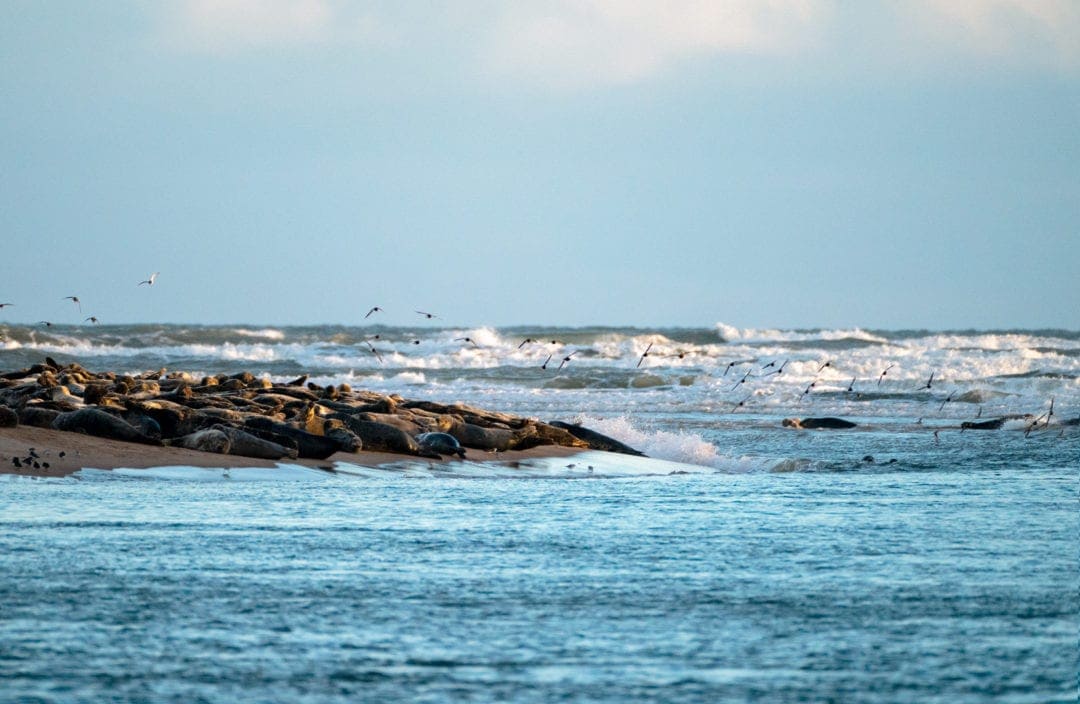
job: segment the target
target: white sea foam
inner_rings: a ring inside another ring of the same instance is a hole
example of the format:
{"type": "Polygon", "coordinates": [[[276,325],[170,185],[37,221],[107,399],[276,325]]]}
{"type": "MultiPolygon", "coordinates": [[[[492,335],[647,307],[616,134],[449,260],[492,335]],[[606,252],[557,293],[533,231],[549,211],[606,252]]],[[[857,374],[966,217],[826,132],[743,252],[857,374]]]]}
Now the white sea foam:
{"type": "Polygon", "coordinates": [[[244,328],[236,328],[231,331],[235,334],[244,337],[252,337],[273,340],[285,340],[285,333],[281,330],[270,328],[253,330],[244,328]]]}

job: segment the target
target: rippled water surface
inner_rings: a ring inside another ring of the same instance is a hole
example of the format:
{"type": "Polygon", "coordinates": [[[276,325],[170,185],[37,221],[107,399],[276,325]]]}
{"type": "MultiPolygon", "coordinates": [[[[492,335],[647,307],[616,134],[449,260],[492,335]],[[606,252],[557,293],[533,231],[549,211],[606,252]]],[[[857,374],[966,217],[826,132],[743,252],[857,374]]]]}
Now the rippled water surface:
{"type": "Polygon", "coordinates": [[[295,470],[274,475],[197,473],[187,479],[84,471],[77,480],[7,480],[0,487],[0,675],[8,701],[393,701],[719,701],[1038,702],[1075,700],[1078,611],[1076,595],[1077,486],[1075,466],[928,471],[874,471],[523,478],[385,474],[370,479],[295,470]]]}
{"type": "Polygon", "coordinates": [[[525,416],[580,421],[646,452],[652,459],[586,455],[507,468],[472,450],[473,462],[437,468],[415,463],[374,470],[339,464],[335,474],[305,469],[83,471],[71,479],[45,480],[0,476],[0,701],[370,701],[1031,702],[1077,701],[1079,605],[1077,595],[1080,447],[1080,331],[996,331],[741,330],[720,324],[710,329],[277,328],[168,326],[0,327],[0,369],[25,368],[45,358],[134,374],[163,367],[199,374],[249,372],[281,382],[306,373],[315,384],[334,383],[450,403],[460,401],[525,416]],[[803,431],[781,427],[782,419],[837,415],[858,424],[847,430],[803,431]],[[999,431],[964,430],[961,423],[1005,418],[999,431]]]}

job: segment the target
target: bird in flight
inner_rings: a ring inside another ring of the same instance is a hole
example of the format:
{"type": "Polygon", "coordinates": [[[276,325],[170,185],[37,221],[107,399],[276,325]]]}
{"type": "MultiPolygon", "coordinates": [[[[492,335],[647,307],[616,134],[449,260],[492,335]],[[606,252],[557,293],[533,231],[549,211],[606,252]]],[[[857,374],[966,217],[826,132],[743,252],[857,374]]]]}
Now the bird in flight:
{"type": "Polygon", "coordinates": [[[572,356],[577,353],[576,349],[565,356],[560,363],[558,369],[562,369],[564,365],[571,361],[572,356]]]}
{"type": "Polygon", "coordinates": [[[152,286],[156,282],[156,278],[159,274],[159,272],[153,272],[147,280],[140,281],[138,285],[142,285],[144,284],[152,286]]]}
{"type": "Polygon", "coordinates": [[[462,338],[457,338],[453,341],[461,341],[469,343],[476,347],[479,347],[478,343],[469,337],[462,338]]]}
{"type": "Polygon", "coordinates": [[[736,365],[736,361],[731,361],[727,366],[721,378],[726,377],[726,376],[729,371],[736,365]]]}
{"type": "Polygon", "coordinates": [[[654,344],[650,342],[645,350],[640,357],[637,363],[636,368],[640,368],[641,365],[645,358],[649,356],[649,352],[654,344]]]}
{"type": "Polygon", "coordinates": [[[549,354],[547,358],[543,364],[541,365],[541,369],[546,370],[549,362],[550,362],[552,358],[552,354],[549,354]]]}
{"type": "Polygon", "coordinates": [[[380,363],[383,363],[383,359],[381,355],[377,349],[370,343],[366,343],[370,352],[375,356],[380,363]]]}
{"type": "Polygon", "coordinates": [[[752,369],[746,372],[743,377],[732,386],[729,392],[734,390],[739,386],[745,383],[745,382],[752,372],[752,369]]]}
{"type": "Polygon", "coordinates": [[[93,324],[98,324],[99,320],[95,317],[91,316],[87,318],[83,321],[89,321],[93,324]]]}
{"type": "Polygon", "coordinates": [[[366,320],[371,315],[376,312],[385,312],[380,307],[376,306],[370,309],[364,317],[366,320]]]}
{"type": "Polygon", "coordinates": [[[428,319],[435,319],[439,317],[434,314],[427,312],[417,310],[416,313],[421,315],[428,319]]]}
{"type": "Polygon", "coordinates": [[[536,343],[538,341],[531,338],[527,338],[521,342],[518,346],[517,349],[521,349],[524,345],[532,343],[536,343]]]}
{"type": "MultiPolygon", "coordinates": [[[[784,369],[788,364],[790,360],[785,360],[781,365],[772,372],[764,375],[765,376],[774,375],[778,375],[782,374],[784,369]]],[[[775,363],[770,363],[771,364],[765,367],[770,366],[775,363]]]]}
{"type": "Polygon", "coordinates": [[[826,361],[821,365],[817,371],[817,373],[820,373],[823,369],[827,367],[831,367],[831,361],[826,361]]]}
{"type": "Polygon", "coordinates": [[[955,392],[950,392],[947,396],[943,401],[939,407],[939,412],[943,410],[944,406],[951,401],[955,392]]]}
{"type": "Polygon", "coordinates": [[[11,303],[0,303],[0,309],[2,309],[5,307],[13,306],[15,304],[11,303]]]}
{"type": "Polygon", "coordinates": [[[933,370],[926,384],[916,389],[916,391],[923,390],[929,390],[932,388],[932,384],[935,373],[933,370]]]}
{"type": "Polygon", "coordinates": [[[63,298],[66,300],[72,300],[81,313],[81,304],[79,298],[76,296],[68,296],[63,298]]]}
{"type": "Polygon", "coordinates": [[[853,392],[854,382],[855,384],[856,379],[854,376],[853,378],[849,384],[846,391],[849,392],[853,392]]]}
{"type": "Polygon", "coordinates": [[[879,387],[883,379],[887,374],[887,372],[895,366],[895,364],[891,364],[880,374],[877,384],[879,387]]]}
{"type": "Polygon", "coordinates": [[[50,327],[54,324],[49,321],[47,321],[41,320],[43,321],[39,321],[39,324],[45,325],[46,327],[50,327]]]}
{"type": "Polygon", "coordinates": [[[746,402],[751,398],[753,394],[750,394],[743,399],[734,404],[732,408],[732,413],[736,412],[737,409],[745,406],[746,402]]]}

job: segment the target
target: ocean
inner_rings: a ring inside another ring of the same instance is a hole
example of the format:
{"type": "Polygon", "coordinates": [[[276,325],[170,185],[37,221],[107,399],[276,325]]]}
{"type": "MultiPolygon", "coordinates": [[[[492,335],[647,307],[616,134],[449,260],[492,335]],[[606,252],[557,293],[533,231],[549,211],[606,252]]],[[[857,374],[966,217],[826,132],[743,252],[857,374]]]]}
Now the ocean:
{"type": "Polygon", "coordinates": [[[63,480],[0,476],[0,701],[632,701],[1075,702],[1078,684],[1077,546],[1080,542],[1080,332],[1057,330],[933,331],[740,329],[721,323],[701,329],[396,327],[296,327],[155,325],[34,328],[0,324],[0,369],[17,369],[50,357],[98,371],[185,370],[199,375],[248,371],[282,381],[306,374],[310,380],[583,424],[644,451],[648,458],[593,454],[504,468],[481,457],[442,469],[411,461],[376,470],[341,464],[335,474],[291,466],[268,470],[170,468],[110,471],[87,469],[63,480]],[[783,420],[825,417],[851,420],[852,428],[808,430],[783,427],[783,420]],[[997,430],[961,426],[1000,420],[997,430]]]}

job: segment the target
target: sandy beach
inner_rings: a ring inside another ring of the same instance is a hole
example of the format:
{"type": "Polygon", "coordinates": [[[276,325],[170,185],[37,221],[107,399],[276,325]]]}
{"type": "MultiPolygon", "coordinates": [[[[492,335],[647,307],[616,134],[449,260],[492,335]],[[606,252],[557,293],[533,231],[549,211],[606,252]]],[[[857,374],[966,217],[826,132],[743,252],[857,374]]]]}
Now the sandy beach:
{"type": "MultiPolygon", "coordinates": [[[[373,468],[382,465],[405,462],[428,463],[450,463],[463,461],[450,455],[440,460],[390,453],[366,451],[351,453],[339,452],[323,460],[299,459],[270,460],[232,455],[225,455],[167,446],[159,447],[125,442],[81,434],[27,426],[0,429],[0,473],[33,476],[66,476],[85,468],[100,469],[130,468],[135,469],[171,466],[185,466],[205,468],[276,467],[283,464],[325,469],[332,469],[337,462],[373,468]],[[49,463],[49,468],[15,467],[12,460],[26,458],[31,448],[37,453],[39,463],[49,463]]],[[[581,449],[550,445],[517,451],[489,452],[468,449],[466,461],[495,462],[506,465],[530,459],[573,456],[581,449]]]]}

